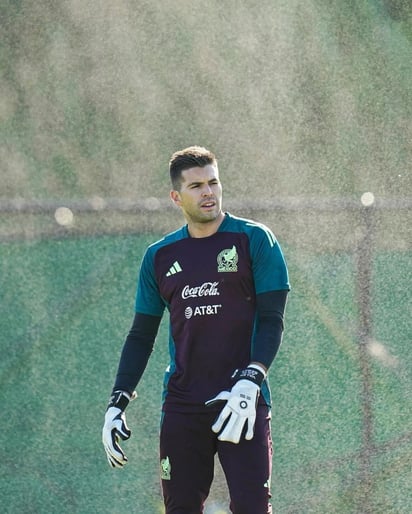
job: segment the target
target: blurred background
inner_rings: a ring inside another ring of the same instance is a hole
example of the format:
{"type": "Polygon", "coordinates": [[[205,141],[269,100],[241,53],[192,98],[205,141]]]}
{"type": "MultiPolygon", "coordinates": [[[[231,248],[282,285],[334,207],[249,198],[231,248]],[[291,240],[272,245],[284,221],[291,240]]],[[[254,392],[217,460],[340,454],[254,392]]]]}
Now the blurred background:
{"type": "MultiPolygon", "coordinates": [[[[0,501],[5,513],[162,513],[157,448],[163,370],[167,364],[167,318],[162,325],[152,358],[139,388],[139,397],[127,410],[133,437],[125,446],[130,462],[124,470],[113,471],[107,465],[99,437],[123,341],[132,322],[137,273],[145,247],[184,221],[169,201],[168,159],[175,150],[197,143],[216,153],[224,188],[224,209],[268,224],[278,237],[288,262],[292,286],[286,318],[284,342],[270,375],[274,400],[272,425],[275,447],[272,487],[274,513],[409,513],[412,509],[411,321],[412,193],[412,7],[410,0],[309,0],[147,1],[3,0],[0,10],[0,384],[3,407],[0,436],[0,501]]],[[[219,466],[205,514],[228,514],[227,492],[219,466]]]]}

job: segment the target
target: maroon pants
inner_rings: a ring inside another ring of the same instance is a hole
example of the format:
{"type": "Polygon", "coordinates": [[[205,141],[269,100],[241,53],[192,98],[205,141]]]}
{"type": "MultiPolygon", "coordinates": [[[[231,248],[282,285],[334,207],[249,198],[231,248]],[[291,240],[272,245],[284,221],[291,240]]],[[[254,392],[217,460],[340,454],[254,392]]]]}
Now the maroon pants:
{"type": "Polygon", "coordinates": [[[166,514],[201,514],[204,510],[204,504],[209,492],[214,474],[214,459],[216,452],[226,477],[230,498],[230,509],[233,514],[267,514],[272,512],[269,502],[270,496],[270,481],[272,457],[272,445],[270,429],[270,419],[267,407],[258,407],[254,438],[247,442],[243,437],[238,444],[218,441],[216,434],[212,433],[211,427],[217,416],[216,411],[199,414],[165,413],[162,421],[160,437],[160,454],[161,478],[166,514]]]}

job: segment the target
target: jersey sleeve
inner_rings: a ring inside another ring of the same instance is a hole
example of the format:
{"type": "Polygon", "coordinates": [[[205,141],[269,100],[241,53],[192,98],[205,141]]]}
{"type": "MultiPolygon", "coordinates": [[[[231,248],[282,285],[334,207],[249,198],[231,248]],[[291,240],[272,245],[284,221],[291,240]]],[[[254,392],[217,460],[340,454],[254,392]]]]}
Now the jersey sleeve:
{"type": "Polygon", "coordinates": [[[160,294],[155,275],[154,262],[154,252],[153,248],[149,247],[146,252],[143,258],[139,273],[135,304],[135,311],[144,314],[155,316],[162,316],[165,307],[165,303],[160,294]]]}
{"type": "Polygon", "coordinates": [[[252,261],[252,265],[256,294],[264,293],[269,291],[282,290],[290,290],[288,271],[284,256],[280,246],[275,236],[270,229],[262,225],[256,225],[252,231],[250,237],[250,249],[252,261]]]}

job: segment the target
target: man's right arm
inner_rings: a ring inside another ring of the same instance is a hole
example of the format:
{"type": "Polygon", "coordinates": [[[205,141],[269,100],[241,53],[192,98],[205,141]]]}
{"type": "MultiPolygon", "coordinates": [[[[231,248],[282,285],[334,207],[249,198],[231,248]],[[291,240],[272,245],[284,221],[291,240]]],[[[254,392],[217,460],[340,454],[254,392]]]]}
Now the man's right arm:
{"type": "Polygon", "coordinates": [[[114,386],[113,391],[122,390],[132,394],[141,378],[153,349],[154,342],[157,334],[161,319],[161,316],[154,316],[136,312],[132,326],[125,341],[122,351],[114,386]]]}
{"type": "Polygon", "coordinates": [[[134,390],[144,372],[154,344],[160,322],[162,316],[154,316],[136,313],[133,323],[123,347],[114,387],[105,416],[104,425],[102,431],[102,441],[110,467],[116,468],[121,467],[127,462],[127,458],[120,446],[120,441],[126,441],[131,436],[131,431],[128,427],[126,421],[125,410],[128,404],[136,395],[134,390]]]}

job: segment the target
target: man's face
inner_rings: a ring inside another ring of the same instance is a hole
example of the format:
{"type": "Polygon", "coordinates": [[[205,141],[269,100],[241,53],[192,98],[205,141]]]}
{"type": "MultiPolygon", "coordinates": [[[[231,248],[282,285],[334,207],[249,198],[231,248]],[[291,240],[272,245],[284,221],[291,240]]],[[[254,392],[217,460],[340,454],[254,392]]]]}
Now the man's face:
{"type": "Polygon", "coordinates": [[[194,223],[206,223],[214,220],[221,214],[222,196],[222,187],[219,178],[218,167],[211,165],[207,165],[204,167],[193,167],[182,172],[182,182],[180,191],[171,191],[171,199],[181,208],[187,220],[194,223]]]}

